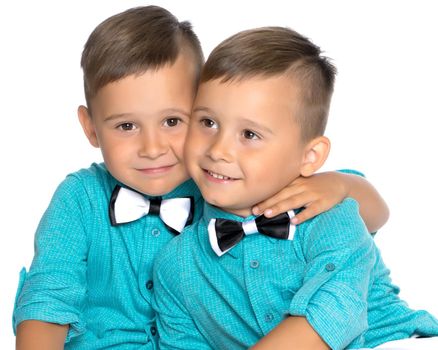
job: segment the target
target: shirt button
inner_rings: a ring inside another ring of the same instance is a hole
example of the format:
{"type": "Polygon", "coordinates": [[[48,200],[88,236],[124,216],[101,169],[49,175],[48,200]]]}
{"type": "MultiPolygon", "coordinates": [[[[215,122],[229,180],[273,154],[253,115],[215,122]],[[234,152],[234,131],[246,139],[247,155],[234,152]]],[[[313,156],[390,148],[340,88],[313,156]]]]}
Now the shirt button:
{"type": "Polygon", "coordinates": [[[152,280],[148,280],[146,283],[146,287],[149,291],[150,290],[153,288],[153,282],[152,280]]]}
{"type": "Polygon", "coordinates": [[[258,268],[259,266],[259,262],[256,260],[251,260],[250,263],[250,267],[254,269],[258,268]]]}
{"type": "Polygon", "coordinates": [[[157,328],[155,326],[151,326],[150,331],[151,335],[154,336],[157,334],[157,328]]]}
{"type": "Polygon", "coordinates": [[[158,229],[153,229],[151,232],[154,237],[158,237],[160,234],[160,230],[158,229]]]}
{"type": "Polygon", "coordinates": [[[265,316],[265,321],[268,322],[272,322],[274,318],[273,314],[269,313],[268,312],[265,316]]]}
{"type": "Polygon", "coordinates": [[[330,272],[335,270],[335,264],[332,263],[328,263],[325,267],[326,271],[330,272]]]}

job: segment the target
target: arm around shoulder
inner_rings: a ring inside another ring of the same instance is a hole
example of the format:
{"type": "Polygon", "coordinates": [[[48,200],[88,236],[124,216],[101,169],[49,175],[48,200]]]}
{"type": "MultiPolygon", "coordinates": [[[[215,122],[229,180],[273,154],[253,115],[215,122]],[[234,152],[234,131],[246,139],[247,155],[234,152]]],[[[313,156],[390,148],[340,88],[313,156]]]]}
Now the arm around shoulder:
{"type": "Polygon", "coordinates": [[[358,175],[339,172],[339,176],[343,177],[347,186],[347,196],[355,199],[359,204],[359,208],[360,214],[366,225],[369,232],[375,232],[381,228],[387,221],[389,217],[389,209],[386,203],[382,197],[372,184],[363,177],[358,175]]]}

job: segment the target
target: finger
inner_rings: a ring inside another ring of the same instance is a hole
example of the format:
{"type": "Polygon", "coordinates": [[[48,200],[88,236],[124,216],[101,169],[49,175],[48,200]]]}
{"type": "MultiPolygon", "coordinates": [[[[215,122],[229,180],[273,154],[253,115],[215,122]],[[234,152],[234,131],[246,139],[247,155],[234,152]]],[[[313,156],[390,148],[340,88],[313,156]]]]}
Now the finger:
{"type": "Polygon", "coordinates": [[[297,225],[302,223],[309,219],[314,217],[316,215],[312,213],[312,209],[304,208],[301,212],[297,214],[291,219],[291,223],[294,225],[297,225]]]}
{"type": "Polygon", "coordinates": [[[291,219],[291,222],[295,225],[297,225],[314,217],[318,215],[327,210],[320,202],[316,202],[310,204],[291,219]]]}
{"type": "Polygon", "coordinates": [[[296,209],[308,206],[311,202],[311,198],[308,193],[302,193],[289,198],[285,199],[272,205],[264,210],[263,213],[266,217],[272,217],[290,210],[296,209]]]}
{"type": "MultiPolygon", "coordinates": [[[[277,204],[288,200],[292,200],[301,193],[296,191],[298,190],[291,187],[287,187],[281,191],[270,198],[259,203],[255,206],[252,209],[254,215],[258,215],[265,212],[266,210],[270,209],[277,204]]],[[[287,208],[290,209],[290,207],[287,208]]]]}

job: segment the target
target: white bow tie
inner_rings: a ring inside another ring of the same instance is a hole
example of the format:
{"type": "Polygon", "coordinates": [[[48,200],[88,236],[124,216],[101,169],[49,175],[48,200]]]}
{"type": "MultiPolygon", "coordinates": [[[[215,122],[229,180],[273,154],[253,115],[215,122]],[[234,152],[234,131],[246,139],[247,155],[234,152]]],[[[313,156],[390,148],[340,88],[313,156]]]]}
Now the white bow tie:
{"type": "Polygon", "coordinates": [[[141,194],[133,190],[116,185],[111,196],[109,209],[110,219],[113,226],[134,221],[146,215],[158,215],[167,227],[175,234],[181,233],[185,226],[190,225],[193,219],[193,197],[188,197],[169,199],[154,198],[148,199],[141,194]]]}

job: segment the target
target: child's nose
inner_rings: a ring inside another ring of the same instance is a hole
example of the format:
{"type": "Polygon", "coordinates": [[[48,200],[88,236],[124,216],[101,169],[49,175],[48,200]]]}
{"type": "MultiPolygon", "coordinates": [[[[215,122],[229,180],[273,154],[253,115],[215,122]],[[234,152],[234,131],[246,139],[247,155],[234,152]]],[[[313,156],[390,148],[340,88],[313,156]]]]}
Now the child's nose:
{"type": "Polygon", "coordinates": [[[216,135],[216,136],[211,144],[210,148],[208,150],[207,154],[212,160],[216,161],[220,161],[220,160],[224,161],[229,162],[233,159],[232,148],[233,150],[232,140],[226,135],[220,133],[216,135]]]}
{"type": "Polygon", "coordinates": [[[140,143],[139,152],[139,157],[145,157],[153,159],[157,158],[166,153],[168,148],[167,145],[167,141],[163,135],[156,131],[151,132],[142,132],[140,138],[139,145],[140,143]]]}

